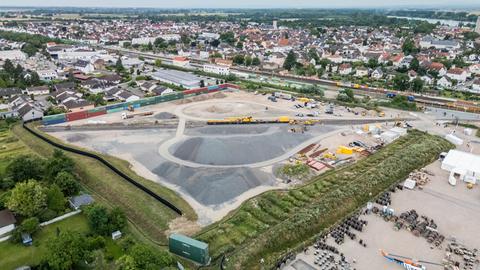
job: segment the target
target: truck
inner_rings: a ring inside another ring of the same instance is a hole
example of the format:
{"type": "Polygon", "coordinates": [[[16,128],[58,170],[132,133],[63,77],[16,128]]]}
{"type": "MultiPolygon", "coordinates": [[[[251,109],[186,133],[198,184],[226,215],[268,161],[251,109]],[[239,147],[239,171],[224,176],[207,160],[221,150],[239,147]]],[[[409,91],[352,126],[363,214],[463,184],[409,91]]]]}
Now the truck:
{"type": "Polygon", "coordinates": [[[415,97],[411,95],[410,95],[408,96],[407,97],[408,101],[413,102],[415,101],[415,97]]]}
{"type": "Polygon", "coordinates": [[[386,96],[388,98],[392,98],[396,97],[396,94],[394,93],[387,93],[386,96]]]}
{"type": "Polygon", "coordinates": [[[269,96],[268,99],[269,100],[273,102],[277,102],[277,98],[274,96],[269,96]]]}
{"type": "Polygon", "coordinates": [[[325,110],[325,113],[328,114],[333,114],[334,112],[334,106],[333,104],[329,104],[329,106],[328,104],[325,110]]]}
{"type": "Polygon", "coordinates": [[[274,95],[275,97],[287,100],[292,100],[292,98],[293,98],[291,94],[287,94],[282,92],[275,92],[274,95]]]}

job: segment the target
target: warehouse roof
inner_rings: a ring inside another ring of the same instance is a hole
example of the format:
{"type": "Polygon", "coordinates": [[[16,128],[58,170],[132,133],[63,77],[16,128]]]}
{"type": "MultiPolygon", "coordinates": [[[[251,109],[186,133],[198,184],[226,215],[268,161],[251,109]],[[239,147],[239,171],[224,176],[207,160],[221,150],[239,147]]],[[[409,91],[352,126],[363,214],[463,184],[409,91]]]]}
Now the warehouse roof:
{"type": "Polygon", "coordinates": [[[450,150],[444,159],[442,163],[442,169],[450,171],[455,168],[464,170],[468,172],[472,172],[480,174],[480,155],[476,155],[471,153],[455,150],[450,150]]]}
{"type": "Polygon", "coordinates": [[[185,72],[173,70],[160,70],[152,74],[152,78],[159,80],[168,81],[174,83],[188,86],[191,85],[198,84],[200,83],[200,79],[198,76],[185,72]]]}
{"type": "Polygon", "coordinates": [[[183,242],[184,243],[203,249],[208,248],[208,244],[180,234],[174,234],[176,233],[172,234],[171,234],[169,238],[172,239],[183,242]]]}

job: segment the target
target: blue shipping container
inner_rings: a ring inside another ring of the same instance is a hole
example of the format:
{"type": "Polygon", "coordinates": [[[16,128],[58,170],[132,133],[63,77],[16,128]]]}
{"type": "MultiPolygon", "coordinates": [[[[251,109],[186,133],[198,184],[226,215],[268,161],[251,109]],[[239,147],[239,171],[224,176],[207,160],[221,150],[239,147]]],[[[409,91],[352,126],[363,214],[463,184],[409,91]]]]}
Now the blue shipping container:
{"type": "Polygon", "coordinates": [[[219,89],[219,86],[217,85],[212,85],[214,86],[210,86],[208,87],[208,91],[211,91],[219,89]]]}
{"type": "Polygon", "coordinates": [[[66,119],[55,119],[51,120],[42,120],[43,125],[52,125],[56,124],[65,123],[66,121],[66,119]]]}

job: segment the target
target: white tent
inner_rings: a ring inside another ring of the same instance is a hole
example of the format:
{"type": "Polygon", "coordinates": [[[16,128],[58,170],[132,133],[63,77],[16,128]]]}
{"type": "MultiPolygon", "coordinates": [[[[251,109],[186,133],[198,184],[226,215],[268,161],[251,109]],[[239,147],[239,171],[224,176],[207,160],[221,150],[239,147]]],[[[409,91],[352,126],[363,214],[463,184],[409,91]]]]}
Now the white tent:
{"type": "Polygon", "coordinates": [[[395,127],[391,129],[390,130],[390,131],[400,134],[402,136],[407,134],[407,129],[399,127],[395,127]]]}
{"type": "Polygon", "coordinates": [[[476,182],[480,181],[480,156],[478,155],[456,150],[450,150],[444,159],[442,163],[441,168],[450,172],[456,172],[461,178],[461,180],[471,182],[476,182]]]}
{"type": "Polygon", "coordinates": [[[463,140],[460,138],[452,134],[449,134],[445,136],[445,139],[452,143],[456,145],[461,145],[463,144],[463,140]]]}
{"type": "Polygon", "coordinates": [[[385,131],[380,135],[382,140],[387,143],[390,143],[400,137],[400,134],[392,131],[385,131]]]}

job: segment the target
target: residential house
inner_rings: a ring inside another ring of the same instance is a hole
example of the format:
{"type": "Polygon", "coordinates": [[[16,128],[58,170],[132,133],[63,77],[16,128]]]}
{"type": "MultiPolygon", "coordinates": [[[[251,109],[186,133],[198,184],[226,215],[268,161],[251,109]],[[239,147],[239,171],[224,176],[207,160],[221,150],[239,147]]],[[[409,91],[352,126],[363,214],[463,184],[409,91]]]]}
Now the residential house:
{"type": "Polygon", "coordinates": [[[480,78],[478,78],[474,80],[472,84],[472,88],[470,92],[471,92],[475,93],[480,94],[480,78]]]}
{"type": "Polygon", "coordinates": [[[187,57],[177,56],[173,58],[172,63],[174,66],[183,67],[187,67],[190,63],[189,59],[187,57]]]}
{"type": "Polygon", "coordinates": [[[0,98],[4,99],[8,99],[12,97],[13,96],[20,95],[22,93],[21,89],[14,87],[12,88],[4,88],[0,89],[0,98]]]}
{"type": "Polygon", "coordinates": [[[37,106],[32,105],[29,103],[24,103],[12,109],[17,112],[18,117],[22,119],[23,121],[27,121],[31,120],[40,119],[44,116],[43,111],[37,106]]]}
{"type": "Polygon", "coordinates": [[[433,70],[437,72],[439,77],[443,77],[447,73],[447,69],[445,68],[444,64],[437,62],[432,62],[428,67],[429,70],[433,70]]]}
{"type": "Polygon", "coordinates": [[[40,80],[48,82],[50,81],[57,80],[58,78],[58,73],[54,70],[40,70],[36,72],[39,76],[40,80]]]}
{"type": "Polygon", "coordinates": [[[455,80],[458,82],[465,82],[467,78],[467,74],[466,70],[459,68],[452,68],[450,69],[449,69],[446,75],[446,77],[447,75],[450,79],[455,80]]]}
{"type": "Polygon", "coordinates": [[[441,88],[446,89],[450,88],[454,85],[453,84],[450,78],[446,76],[444,76],[437,81],[437,86],[441,88]]]}
{"type": "Polygon", "coordinates": [[[381,68],[379,67],[377,68],[371,73],[371,77],[377,80],[382,79],[384,75],[384,74],[381,68]]]}
{"type": "Polygon", "coordinates": [[[418,75],[416,71],[412,70],[409,70],[407,74],[409,78],[409,81],[413,81],[418,75]]]}
{"type": "Polygon", "coordinates": [[[48,86],[40,86],[36,87],[30,87],[26,89],[27,94],[30,95],[35,95],[33,96],[41,95],[45,95],[49,94],[50,90],[48,86]]]}
{"type": "Polygon", "coordinates": [[[350,75],[348,74],[352,73],[352,68],[351,64],[347,63],[343,63],[345,64],[340,65],[338,71],[340,75],[350,75]]]}
{"type": "Polygon", "coordinates": [[[163,86],[157,86],[152,89],[149,91],[153,94],[162,96],[165,95],[170,94],[174,92],[175,91],[171,89],[163,86]]]}
{"type": "Polygon", "coordinates": [[[136,101],[140,99],[140,97],[128,91],[122,91],[120,92],[115,94],[115,95],[120,101],[125,102],[129,102],[136,101]]]}
{"type": "Polygon", "coordinates": [[[68,201],[70,205],[73,210],[78,210],[83,206],[89,205],[93,203],[94,203],[94,201],[93,197],[87,194],[84,194],[76,196],[70,198],[68,201]]]}
{"type": "Polygon", "coordinates": [[[358,77],[364,77],[368,76],[368,69],[364,67],[360,67],[356,69],[356,71],[355,76],[358,77]]]}
{"type": "Polygon", "coordinates": [[[92,64],[88,61],[83,60],[79,60],[73,64],[74,68],[77,69],[86,74],[91,73],[95,70],[94,65],[92,64]]]}
{"type": "Polygon", "coordinates": [[[470,73],[477,75],[480,75],[480,64],[474,64],[470,66],[469,69],[470,73]]]}
{"type": "Polygon", "coordinates": [[[73,82],[63,82],[65,83],[55,84],[53,87],[54,91],[58,92],[62,92],[67,90],[74,91],[76,87],[76,84],[73,82]]]}
{"type": "Polygon", "coordinates": [[[3,236],[11,232],[15,229],[15,226],[16,220],[13,214],[10,210],[6,209],[0,211],[0,236],[3,236]]]}
{"type": "Polygon", "coordinates": [[[94,104],[90,102],[85,100],[78,99],[76,100],[69,100],[60,104],[69,112],[75,112],[92,109],[94,108],[94,104]]]}
{"type": "Polygon", "coordinates": [[[432,76],[428,75],[425,75],[420,77],[423,82],[427,85],[432,85],[434,82],[434,78],[433,80],[432,76]]]}
{"type": "Polygon", "coordinates": [[[122,81],[122,77],[120,75],[114,74],[110,74],[112,75],[108,75],[97,78],[97,80],[101,81],[108,84],[118,84],[122,81]]]}

